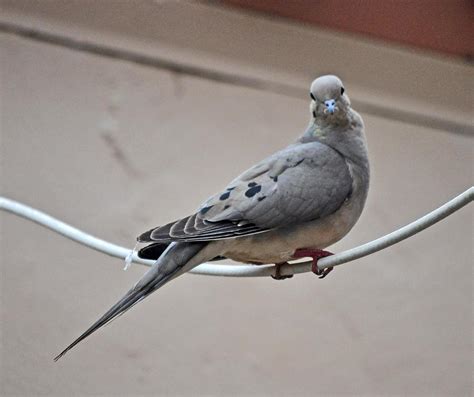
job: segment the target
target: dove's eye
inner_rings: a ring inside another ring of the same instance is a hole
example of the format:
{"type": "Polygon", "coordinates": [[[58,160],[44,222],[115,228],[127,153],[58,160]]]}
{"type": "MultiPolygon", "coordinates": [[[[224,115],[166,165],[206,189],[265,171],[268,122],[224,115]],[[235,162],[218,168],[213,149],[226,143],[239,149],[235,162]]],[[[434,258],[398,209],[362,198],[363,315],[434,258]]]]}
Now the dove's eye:
{"type": "Polygon", "coordinates": [[[310,96],[315,102],[316,100],[313,94],[310,92],[310,96]]]}
{"type": "Polygon", "coordinates": [[[341,87],[341,95],[343,95],[345,90],[343,89],[345,88],[341,87]]]}

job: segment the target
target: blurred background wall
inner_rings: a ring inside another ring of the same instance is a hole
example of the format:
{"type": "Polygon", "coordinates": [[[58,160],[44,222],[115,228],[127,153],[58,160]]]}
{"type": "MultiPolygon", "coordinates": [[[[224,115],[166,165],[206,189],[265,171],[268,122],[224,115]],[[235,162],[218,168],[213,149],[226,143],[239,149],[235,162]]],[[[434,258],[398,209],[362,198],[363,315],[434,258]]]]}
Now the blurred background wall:
{"type": "MultiPolygon", "coordinates": [[[[439,35],[421,43],[361,30],[359,17],[353,26],[330,24],[331,7],[341,7],[341,1],[314,2],[315,9],[324,10],[328,20],[315,20],[311,2],[287,2],[300,11],[280,7],[286,2],[82,1],[11,1],[1,1],[1,194],[34,206],[101,238],[130,247],[140,232],[194,211],[200,203],[244,169],[295,139],[304,129],[309,119],[309,83],[321,73],[335,73],[344,80],[348,94],[365,119],[373,173],[368,205],[356,228],[331,250],[338,252],[380,236],[422,215],[473,185],[473,68],[467,61],[473,46],[459,12],[446,13],[439,35]],[[459,42],[455,49],[447,44],[452,37],[459,42]]],[[[184,275],[76,348],[56,364],[51,358],[95,320],[141,276],[145,269],[137,265],[122,273],[122,262],[87,249],[13,215],[1,214],[1,395],[180,395],[184,396],[305,395],[470,395],[472,387],[472,208],[468,207],[423,233],[383,252],[340,267],[325,281],[308,274],[282,282],[265,279],[229,279],[184,275]]],[[[426,12],[426,20],[408,18],[398,9],[399,32],[413,31],[413,23],[432,27],[441,12],[426,12]]],[[[429,8],[468,2],[421,1],[429,8]]],[[[380,10],[363,1],[375,20],[380,10]]],[[[470,3],[461,13],[473,13],[470,3]]]]}

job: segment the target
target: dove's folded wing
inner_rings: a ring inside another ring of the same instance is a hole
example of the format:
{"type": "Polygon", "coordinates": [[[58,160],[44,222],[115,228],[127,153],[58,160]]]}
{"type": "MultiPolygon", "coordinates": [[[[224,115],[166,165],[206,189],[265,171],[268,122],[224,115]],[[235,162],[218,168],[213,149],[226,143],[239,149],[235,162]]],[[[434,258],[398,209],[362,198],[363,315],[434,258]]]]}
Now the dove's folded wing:
{"type": "Polygon", "coordinates": [[[336,211],[351,194],[352,178],[344,158],[332,148],[319,142],[294,144],[262,161],[231,182],[226,189],[207,200],[195,214],[160,227],[155,228],[141,235],[138,240],[142,242],[156,242],[167,243],[173,241],[211,241],[259,233],[272,229],[310,221],[324,217],[336,211]]]}

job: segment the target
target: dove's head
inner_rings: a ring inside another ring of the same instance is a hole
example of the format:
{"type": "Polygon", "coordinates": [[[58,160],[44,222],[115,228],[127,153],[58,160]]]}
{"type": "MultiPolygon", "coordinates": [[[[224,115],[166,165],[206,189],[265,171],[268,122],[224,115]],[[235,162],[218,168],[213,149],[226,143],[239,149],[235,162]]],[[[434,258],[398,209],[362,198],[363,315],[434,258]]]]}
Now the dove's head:
{"type": "Polygon", "coordinates": [[[323,75],[312,82],[310,90],[310,96],[312,100],[310,107],[313,117],[316,119],[320,118],[327,121],[336,121],[341,118],[345,117],[346,113],[350,106],[349,98],[345,94],[345,89],[343,83],[337,76],[331,75],[323,75]]]}

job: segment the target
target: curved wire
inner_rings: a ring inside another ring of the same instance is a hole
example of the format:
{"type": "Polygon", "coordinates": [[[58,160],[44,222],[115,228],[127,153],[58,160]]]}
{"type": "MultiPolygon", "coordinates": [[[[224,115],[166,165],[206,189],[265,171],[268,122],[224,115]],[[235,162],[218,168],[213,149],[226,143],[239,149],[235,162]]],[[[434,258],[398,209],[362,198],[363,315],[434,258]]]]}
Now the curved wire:
{"type": "MultiPolygon", "coordinates": [[[[370,242],[328,257],[321,258],[317,263],[320,270],[352,261],[384,249],[416,234],[449,216],[474,200],[474,187],[471,187],[445,204],[413,222],[391,233],[370,242]]],[[[138,258],[134,251],[111,243],[88,234],[38,210],[16,201],[0,196],[0,209],[32,221],[83,245],[114,257],[131,260],[135,263],[151,266],[155,261],[138,258]]],[[[233,277],[258,277],[274,275],[275,265],[227,265],[204,263],[190,271],[194,274],[233,277]]],[[[281,275],[287,275],[297,274],[311,271],[311,261],[285,265],[281,267],[281,275]]]]}

